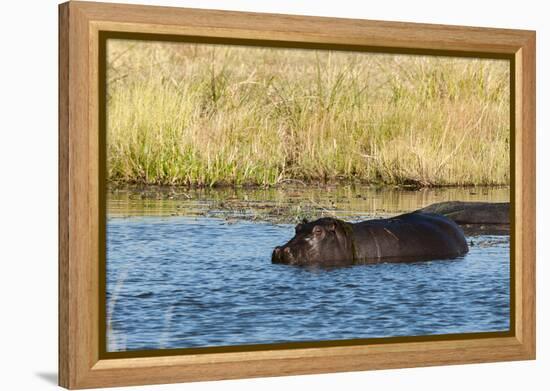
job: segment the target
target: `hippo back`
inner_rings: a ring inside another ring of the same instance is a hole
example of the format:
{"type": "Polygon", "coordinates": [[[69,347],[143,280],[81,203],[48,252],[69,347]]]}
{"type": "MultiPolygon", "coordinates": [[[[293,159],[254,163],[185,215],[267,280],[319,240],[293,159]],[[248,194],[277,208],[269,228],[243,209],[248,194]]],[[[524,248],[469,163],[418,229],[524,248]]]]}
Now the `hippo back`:
{"type": "Polygon", "coordinates": [[[442,215],[419,212],[413,212],[386,219],[364,221],[353,225],[355,246],[357,253],[357,258],[367,263],[375,261],[406,261],[453,258],[468,253],[468,246],[463,233],[458,225],[451,220],[442,215]]]}
{"type": "Polygon", "coordinates": [[[478,202],[472,202],[453,201],[449,202],[442,202],[430,205],[418,211],[428,213],[434,213],[446,216],[459,224],[509,224],[510,220],[510,204],[507,202],[498,203],[478,202]]]}

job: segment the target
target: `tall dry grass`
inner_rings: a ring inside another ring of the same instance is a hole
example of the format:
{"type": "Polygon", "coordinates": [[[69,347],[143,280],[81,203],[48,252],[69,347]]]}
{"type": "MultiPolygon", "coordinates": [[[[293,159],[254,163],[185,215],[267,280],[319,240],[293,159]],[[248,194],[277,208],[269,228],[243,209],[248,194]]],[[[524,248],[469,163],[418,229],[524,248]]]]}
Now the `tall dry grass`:
{"type": "Polygon", "coordinates": [[[446,185],[482,185],[509,184],[509,65],[504,61],[376,54],[124,41],[108,41],[108,173],[110,181],[192,185],[247,184],[272,185],[290,180],[317,181],[351,180],[387,184],[446,185]]]}

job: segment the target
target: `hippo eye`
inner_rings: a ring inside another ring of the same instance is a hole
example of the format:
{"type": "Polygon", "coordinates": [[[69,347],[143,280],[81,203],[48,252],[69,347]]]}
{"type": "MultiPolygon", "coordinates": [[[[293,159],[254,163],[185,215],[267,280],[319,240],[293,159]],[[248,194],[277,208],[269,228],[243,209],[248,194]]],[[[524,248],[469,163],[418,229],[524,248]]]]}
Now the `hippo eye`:
{"type": "Polygon", "coordinates": [[[313,234],[318,235],[320,235],[322,232],[322,228],[318,226],[315,226],[312,231],[313,231],[313,234]]]}

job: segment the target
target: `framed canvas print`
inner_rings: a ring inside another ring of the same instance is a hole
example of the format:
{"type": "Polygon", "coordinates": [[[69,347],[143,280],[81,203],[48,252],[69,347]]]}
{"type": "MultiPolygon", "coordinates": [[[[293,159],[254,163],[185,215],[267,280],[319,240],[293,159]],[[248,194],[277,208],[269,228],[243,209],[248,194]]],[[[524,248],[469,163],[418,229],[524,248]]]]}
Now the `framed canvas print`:
{"type": "Polygon", "coordinates": [[[531,359],[535,359],[535,32],[528,31],[111,4],[72,1],[59,5],[59,193],[59,317],[59,382],[68,389],[531,359]]]}

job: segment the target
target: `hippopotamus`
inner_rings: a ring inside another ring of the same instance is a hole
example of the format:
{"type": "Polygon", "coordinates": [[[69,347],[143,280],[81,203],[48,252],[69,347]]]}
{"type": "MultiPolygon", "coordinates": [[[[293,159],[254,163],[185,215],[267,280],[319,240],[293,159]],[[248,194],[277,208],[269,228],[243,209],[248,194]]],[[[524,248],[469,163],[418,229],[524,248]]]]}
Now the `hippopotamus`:
{"type": "Polygon", "coordinates": [[[509,234],[510,228],[510,204],[507,202],[494,203],[482,202],[471,202],[452,201],[433,204],[419,210],[421,212],[439,214],[449,218],[458,224],[467,235],[478,235],[482,234],[497,235],[505,235],[509,234]]]}
{"type": "Polygon", "coordinates": [[[287,244],[275,248],[272,254],[272,262],[303,266],[336,266],[388,262],[404,262],[439,259],[449,259],[461,256],[468,252],[468,246],[462,231],[455,222],[445,216],[417,211],[390,218],[369,220],[356,223],[349,223],[336,218],[326,217],[310,222],[305,221],[295,227],[295,235],[287,244]]]}

